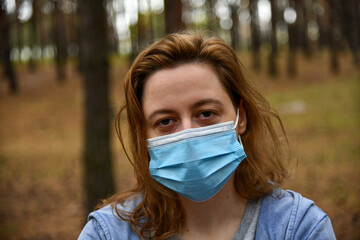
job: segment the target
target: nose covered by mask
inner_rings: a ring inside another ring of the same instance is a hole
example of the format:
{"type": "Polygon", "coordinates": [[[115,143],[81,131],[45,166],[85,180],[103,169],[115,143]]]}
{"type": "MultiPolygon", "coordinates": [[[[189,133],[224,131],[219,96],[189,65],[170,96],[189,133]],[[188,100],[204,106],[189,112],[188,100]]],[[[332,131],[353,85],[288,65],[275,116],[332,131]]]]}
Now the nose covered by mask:
{"type": "Polygon", "coordinates": [[[147,140],[150,157],[149,169],[152,178],[168,188],[173,190],[184,197],[193,201],[200,202],[208,200],[218,192],[226,183],[241,162],[246,156],[243,147],[237,139],[237,135],[235,130],[238,120],[238,116],[234,127],[233,121],[231,121],[212,125],[204,127],[189,129],[163,136],[152,138],[147,140]]]}

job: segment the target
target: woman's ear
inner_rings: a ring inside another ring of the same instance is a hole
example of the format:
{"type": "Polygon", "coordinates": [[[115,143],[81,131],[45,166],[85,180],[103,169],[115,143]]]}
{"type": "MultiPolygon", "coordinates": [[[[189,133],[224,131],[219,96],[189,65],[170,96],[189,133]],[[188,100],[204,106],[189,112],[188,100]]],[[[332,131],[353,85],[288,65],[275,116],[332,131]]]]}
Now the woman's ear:
{"type": "Polygon", "coordinates": [[[244,107],[244,103],[243,99],[240,100],[239,109],[239,118],[237,127],[237,131],[238,135],[239,135],[243,134],[246,130],[247,122],[246,114],[247,116],[246,111],[244,107]]]}

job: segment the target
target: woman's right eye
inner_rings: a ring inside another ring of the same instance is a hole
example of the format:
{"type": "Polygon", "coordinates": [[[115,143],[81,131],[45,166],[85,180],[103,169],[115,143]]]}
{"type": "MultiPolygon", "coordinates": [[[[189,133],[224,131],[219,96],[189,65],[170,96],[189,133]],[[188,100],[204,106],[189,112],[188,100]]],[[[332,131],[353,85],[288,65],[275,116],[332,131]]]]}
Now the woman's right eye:
{"type": "Polygon", "coordinates": [[[157,124],[159,126],[165,127],[170,125],[172,124],[174,120],[170,119],[171,118],[168,118],[160,120],[157,124]]]}
{"type": "Polygon", "coordinates": [[[165,118],[161,119],[155,123],[155,128],[162,134],[168,134],[174,131],[174,129],[176,126],[176,120],[175,120],[171,118],[165,118]]]}

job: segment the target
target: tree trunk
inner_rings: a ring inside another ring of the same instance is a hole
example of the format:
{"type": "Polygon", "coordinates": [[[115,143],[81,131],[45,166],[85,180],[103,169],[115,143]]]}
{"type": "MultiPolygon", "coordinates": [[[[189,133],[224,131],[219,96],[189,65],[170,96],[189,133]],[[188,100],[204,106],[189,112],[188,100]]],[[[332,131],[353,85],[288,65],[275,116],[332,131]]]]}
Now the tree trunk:
{"type": "Polygon", "coordinates": [[[358,41],[357,43],[359,47],[360,45],[360,5],[359,1],[355,1],[355,8],[357,20],[357,28],[358,38],[357,36],[358,41]]]}
{"type": "Polygon", "coordinates": [[[49,41],[49,37],[46,29],[47,17],[41,11],[41,7],[38,1],[36,5],[34,6],[38,8],[36,11],[40,14],[38,14],[38,27],[37,27],[39,31],[39,44],[41,49],[42,55],[41,53],[41,58],[44,58],[44,56],[43,52],[45,48],[49,41]]]}
{"type": "Polygon", "coordinates": [[[338,42],[339,34],[340,32],[338,20],[338,13],[337,11],[339,6],[338,5],[337,0],[328,0],[330,9],[329,14],[329,18],[330,22],[329,27],[329,38],[330,58],[330,68],[332,72],[336,74],[338,73],[340,68],[338,58],[338,47],[339,49],[338,42]]]}
{"type": "Polygon", "coordinates": [[[137,56],[139,51],[138,40],[139,35],[138,34],[139,29],[138,24],[136,25],[131,25],[130,28],[130,32],[131,48],[130,63],[132,64],[135,59],[137,56]]]}
{"type": "Polygon", "coordinates": [[[118,39],[116,35],[116,31],[115,26],[108,26],[107,31],[109,44],[109,51],[112,56],[112,54],[116,55],[118,52],[118,39]]]}
{"type": "Polygon", "coordinates": [[[276,76],[278,72],[277,67],[276,61],[277,55],[277,39],[276,32],[277,14],[278,13],[276,4],[275,0],[270,0],[271,6],[271,17],[272,15],[271,22],[271,27],[272,25],[270,42],[271,44],[271,50],[269,56],[269,74],[272,76],[276,76]]]}
{"type": "Polygon", "coordinates": [[[320,15],[320,10],[319,8],[324,6],[317,0],[313,0],[313,5],[317,7],[315,12],[316,16],[316,21],[318,25],[319,33],[319,35],[317,43],[318,48],[321,50],[328,44],[328,37],[327,32],[325,27],[325,23],[324,16],[322,15],[320,15]]]}
{"type": "Polygon", "coordinates": [[[164,1],[165,17],[165,24],[166,34],[173,33],[180,31],[184,29],[184,25],[182,21],[182,1],[180,0],[166,0],[164,1]]]}
{"type": "MultiPolygon", "coordinates": [[[[33,12],[32,16],[30,20],[29,42],[29,46],[31,50],[38,44],[38,30],[37,25],[40,12],[38,11],[39,9],[38,4],[39,6],[39,0],[33,0],[32,4],[33,12]]],[[[29,67],[30,71],[34,72],[36,69],[36,65],[32,55],[29,60],[29,67]]]]}
{"type": "Polygon", "coordinates": [[[295,24],[290,24],[288,25],[288,29],[289,41],[288,39],[289,45],[289,50],[287,64],[287,70],[288,74],[290,77],[294,77],[295,76],[297,72],[296,67],[296,52],[297,48],[296,43],[296,28],[295,24]]]}
{"type": "Polygon", "coordinates": [[[55,60],[56,62],[57,75],[57,79],[61,82],[65,81],[66,75],[65,73],[66,71],[67,47],[66,32],[65,24],[64,15],[60,8],[60,3],[59,1],[55,1],[53,15],[54,13],[54,26],[53,24],[54,30],[53,29],[54,36],[53,40],[54,39],[57,51],[55,60]]]}
{"type": "Polygon", "coordinates": [[[231,16],[232,21],[233,23],[232,27],[230,31],[231,35],[231,40],[232,48],[237,51],[238,50],[240,49],[240,41],[239,26],[238,9],[239,9],[237,5],[235,4],[230,4],[231,16]]]}
{"type": "Polygon", "coordinates": [[[149,7],[149,12],[148,16],[149,20],[148,18],[149,23],[147,24],[149,24],[148,31],[149,38],[149,42],[153,42],[155,38],[154,32],[153,19],[153,12],[151,6],[151,0],[147,0],[147,3],[149,7]]]}
{"type": "Polygon", "coordinates": [[[307,13],[305,3],[305,1],[301,0],[295,0],[295,7],[297,15],[296,27],[298,32],[297,37],[298,35],[298,43],[306,57],[309,58],[311,55],[309,44],[309,41],[307,33],[307,13]]]}
{"type": "MultiPolygon", "coordinates": [[[[140,10],[138,10],[138,46],[140,51],[144,49],[146,45],[147,41],[147,32],[145,15],[140,12],[140,10]]],[[[141,0],[138,0],[138,4],[140,7],[141,1],[141,0]]]]}
{"type": "Polygon", "coordinates": [[[207,28],[208,30],[216,32],[217,30],[218,25],[217,23],[217,19],[214,8],[215,4],[216,1],[214,0],[207,0],[209,1],[205,1],[207,12],[207,28]]]}
{"type": "Polygon", "coordinates": [[[14,94],[18,92],[18,87],[15,74],[10,58],[11,47],[10,44],[10,33],[9,35],[10,28],[10,24],[8,19],[8,15],[5,12],[4,1],[1,1],[0,8],[0,51],[1,57],[0,57],[3,61],[4,71],[4,73],[8,80],[10,93],[14,94]]]}
{"type": "Polygon", "coordinates": [[[252,66],[255,71],[261,70],[260,69],[261,65],[260,60],[260,41],[259,22],[257,6],[257,0],[250,0],[249,4],[249,8],[251,16],[251,40],[252,52],[253,62],[252,66]]]}
{"type": "MultiPolygon", "coordinates": [[[[298,43],[297,44],[298,34],[297,27],[297,23],[295,22],[296,23],[288,24],[288,42],[289,50],[287,64],[287,72],[290,77],[294,77],[296,74],[297,73],[296,68],[296,50],[298,43]]],[[[293,0],[290,0],[290,6],[294,8],[295,10],[295,6],[293,0]]],[[[298,21],[298,17],[297,20],[295,21],[298,21]]]]}
{"type": "Polygon", "coordinates": [[[349,0],[343,2],[344,9],[345,11],[343,15],[344,25],[344,33],[346,33],[349,46],[353,56],[354,65],[357,67],[359,66],[359,61],[358,46],[359,44],[358,33],[357,18],[360,16],[357,16],[356,11],[357,11],[356,6],[355,0],[349,0]]]}
{"type": "Polygon", "coordinates": [[[24,46],[23,47],[24,43],[23,24],[22,24],[17,16],[20,14],[20,7],[21,3],[18,1],[16,1],[16,15],[15,19],[16,25],[16,38],[17,36],[16,42],[19,52],[19,61],[21,61],[21,52],[24,46]]]}
{"type": "Polygon", "coordinates": [[[86,200],[85,204],[88,212],[92,210],[99,200],[108,196],[114,193],[114,188],[111,159],[110,142],[109,96],[108,92],[109,84],[109,70],[106,25],[106,16],[102,1],[79,0],[79,21],[81,61],[83,68],[83,75],[85,86],[85,137],[84,160],[84,180],[86,192],[86,200]]]}

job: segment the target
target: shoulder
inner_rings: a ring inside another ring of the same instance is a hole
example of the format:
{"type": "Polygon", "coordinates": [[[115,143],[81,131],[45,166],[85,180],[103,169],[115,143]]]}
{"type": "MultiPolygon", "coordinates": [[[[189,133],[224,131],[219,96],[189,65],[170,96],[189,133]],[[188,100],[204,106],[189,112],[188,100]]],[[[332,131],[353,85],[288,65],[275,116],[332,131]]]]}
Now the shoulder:
{"type": "MultiPolygon", "coordinates": [[[[122,220],[118,215],[115,208],[110,205],[104,207],[89,214],[87,223],[80,234],[78,240],[89,239],[99,239],[103,240],[118,239],[139,239],[138,235],[134,232],[129,222],[122,220]]],[[[123,204],[117,204],[116,206],[119,211],[124,212],[132,212],[135,207],[142,201],[142,196],[134,196],[125,201],[123,204]]]]}
{"type": "Polygon", "coordinates": [[[303,197],[298,193],[291,191],[285,191],[277,188],[273,193],[264,197],[262,201],[257,229],[257,237],[261,237],[258,239],[330,239],[335,239],[335,237],[329,217],[309,199],[303,197]]]}

